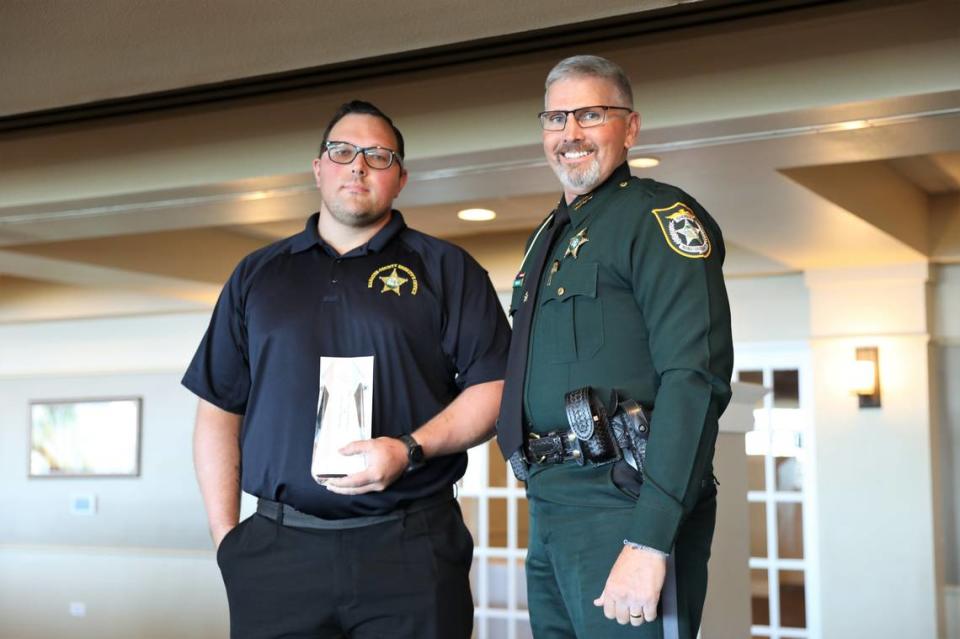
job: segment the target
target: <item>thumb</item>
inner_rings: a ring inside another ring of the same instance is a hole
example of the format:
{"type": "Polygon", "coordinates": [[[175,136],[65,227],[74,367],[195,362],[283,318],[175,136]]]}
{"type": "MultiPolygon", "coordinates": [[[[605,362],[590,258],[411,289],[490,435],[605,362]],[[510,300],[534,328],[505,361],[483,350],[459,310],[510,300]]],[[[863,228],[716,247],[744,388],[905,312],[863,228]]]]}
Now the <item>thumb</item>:
{"type": "Polygon", "coordinates": [[[604,603],[604,594],[601,594],[600,596],[593,601],[593,605],[599,607],[603,607],[604,603]]]}

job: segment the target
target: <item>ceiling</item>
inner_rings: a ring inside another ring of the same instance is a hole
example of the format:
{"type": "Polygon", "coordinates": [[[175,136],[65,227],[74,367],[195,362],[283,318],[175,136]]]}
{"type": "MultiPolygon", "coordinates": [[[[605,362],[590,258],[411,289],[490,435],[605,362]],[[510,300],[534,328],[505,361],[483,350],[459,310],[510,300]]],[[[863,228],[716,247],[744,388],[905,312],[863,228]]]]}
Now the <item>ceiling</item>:
{"type": "MultiPolygon", "coordinates": [[[[726,0],[600,0],[588,3],[571,0],[486,0],[481,3],[470,0],[366,0],[362,3],[304,0],[286,0],[281,3],[256,0],[98,0],[66,3],[60,0],[16,0],[0,3],[0,77],[7,88],[0,103],[0,117],[101,101],[287,73],[369,59],[528,32],[541,33],[553,28],[614,18],[624,22],[648,13],[657,20],[673,19],[702,10],[717,11],[749,3],[726,0]]],[[[773,8],[816,3],[765,0],[756,4],[773,8]]]]}
{"type": "MultiPolygon", "coordinates": [[[[960,263],[960,78],[948,58],[960,59],[960,13],[955,2],[921,1],[835,4],[808,12],[705,25],[594,47],[622,63],[634,81],[644,124],[634,155],[656,155],[662,165],[633,173],[684,186],[718,218],[728,246],[727,277],[768,276],[821,268],[927,261],[960,263]]],[[[0,322],[124,313],[167,312],[208,307],[238,258],[270,241],[298,231],[319,201],[308,170],[317,127],[300,124],[360,86],[349,81],[335,91],[319,90],[0,134],[0,322]]],[[[508,287],[527,232],[554,206],[559,192],[527,117],[537,106],[544,69],[563,51],[516,55],[509,66],[497,60],[397,75],[362,85],[379,103],[387,102],[408,138],[410,181],[398,202],[409,225],[457,241],[478,257],[499,287],[508,287]],[[469,205],[495,209],[497,219],[483,224],[458,221],[456,211],[469,205]]],[[[297,58],[272,47],[237,47],[236,70],[211,68],[220,54],[198,53],[196,65],[174,60],[169,72],[133,82],[124,68],[106,75],[117,86],[83,90],[53,73],[48,87],[21,75],[0,74],[30,89],[0,112],[48,108],[291,68],[297,58]],[[180,62],[192,71],[174,72],[180,62]]],[[[131,29],[144,29],[144,45],[171,49],[197,37],[193,21],[177,30],[186,9],[176,3],[132,3],[122,13],[131,29]]],[[[438,12],[436,25],[459,25],[416,41],[417,46],[511,31],[499,16],[477,16],[462,23],[438,12]]],[[[73,45],[91,27],[89,21],[71,32],[64,45],[78,66],[101,70],[130,52],[89,41],[89,53],[73,45]]],[[[209,39],[243,37],[236,14],[212,20],[217,3],[203,3],[195,18],[210,18],[209,39]]],[[[340,44],[300,59],[317,66],[351,55],[352,41],[334,33],[340,44]]],[[[271,24],[269,37],[303,42],[310,33],[284,19],[271,24]]],[[[550,3],[538,3],[512,23],[514,30],[533,28],[550,3]]],[[[625,15],[638,7],[613,2],[591,16],[625,15]]],[[[413,47],[414,39],[387,40],[385,52],[413,47]]],[[[382,14],[409,21],[428,5],[413,5],[409,15],[382,14]]],[[[14,5],[21,26],[31,14],[25,5],[14,5]]],[[[642,5],[652,14],[675,1],[642,5]]],[[[53,4],[40,3],[38,11],[55,13],[53,4]]],[[[8,45],[27,47],[25,36],[8,45]]]]}

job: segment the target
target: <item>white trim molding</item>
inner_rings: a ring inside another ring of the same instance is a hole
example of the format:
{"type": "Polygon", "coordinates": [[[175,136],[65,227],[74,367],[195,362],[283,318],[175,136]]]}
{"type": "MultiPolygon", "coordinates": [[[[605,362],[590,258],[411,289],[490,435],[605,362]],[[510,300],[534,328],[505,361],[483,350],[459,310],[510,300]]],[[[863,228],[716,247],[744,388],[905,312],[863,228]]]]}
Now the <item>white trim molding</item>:
{"type": "Polygon", "coordinates": [[[947,639],[960,639],[960,584],[945,584],[943,591],[943,597],[946,635],[947,639]]]}

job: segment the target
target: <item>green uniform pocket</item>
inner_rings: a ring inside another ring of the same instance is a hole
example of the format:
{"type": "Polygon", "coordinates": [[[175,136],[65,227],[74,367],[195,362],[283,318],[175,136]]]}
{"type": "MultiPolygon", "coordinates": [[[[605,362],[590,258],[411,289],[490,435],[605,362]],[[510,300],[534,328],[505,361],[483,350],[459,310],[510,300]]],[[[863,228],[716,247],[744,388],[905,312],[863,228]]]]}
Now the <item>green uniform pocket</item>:
{"type": "Polygon", "coordinates": [[[598,265],[594,263],[581,264],[573,262],[563,265],[551,284],[542,293],[540,315],[537,327],[548,350],[547,361],[551,363],[567,363],[586,360],[594,356],[603,345],[603,325],[602,302],[597,297],[598,265]]]}

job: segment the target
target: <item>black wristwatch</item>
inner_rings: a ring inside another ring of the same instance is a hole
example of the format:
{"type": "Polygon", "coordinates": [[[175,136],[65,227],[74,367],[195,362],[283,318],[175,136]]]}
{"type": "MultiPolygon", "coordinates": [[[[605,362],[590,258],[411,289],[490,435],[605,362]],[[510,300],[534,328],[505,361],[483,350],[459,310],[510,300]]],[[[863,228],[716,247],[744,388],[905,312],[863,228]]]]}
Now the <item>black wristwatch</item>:
{"type": "Polygon", "coordinates": [[[423,450],[420,444],[410,435],[406,434],[396,437],[407,446],[408,454],[408,465],[405,472],[410,472],[419,468],[425,465],[425,460],[423,450]]]}

